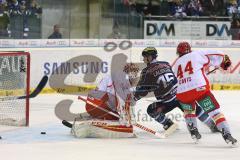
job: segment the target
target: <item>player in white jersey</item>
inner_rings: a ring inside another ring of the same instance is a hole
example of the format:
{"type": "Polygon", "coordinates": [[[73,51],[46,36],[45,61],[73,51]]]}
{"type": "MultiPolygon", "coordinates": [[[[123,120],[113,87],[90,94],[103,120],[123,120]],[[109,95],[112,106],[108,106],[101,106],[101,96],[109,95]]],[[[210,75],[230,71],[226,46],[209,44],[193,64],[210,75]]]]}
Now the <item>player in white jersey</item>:
{"type": "Polygon", "coordinates": [[[230,58],[221,51],[209,50],[192,51],[190,46],[188,42],[180,42],[177,47],[177,53],[179,57],[176,62],[174,66],[174,72],[178,79],[177,98],[181,103],[182,108],[184,109],[184,113],[187,125],[191,135],[193,139],[200,139],[201,137],[200,133],[198,132],[196,118],[196,107],[198,106],[202,107],[205,112],[215,121],[217,127],[221,132],[224,139],[227,143],[236,144],[237,140],[232,137],[231,133],[226,120],[224,116],[220,111],[220,106],[210,90],[210,85],[205,72],[206,67],[212,66],[215,67],[220,67],[225,70],[229,68],[231,64],[230,58]]]}
{"type": "Polygon", "coordinates": [[[88,137],[109,138],[124,138],[136,136],[133,133],[133,126],[132,126],[129,118],[130,110],[126,110],[125,106],[126,108],[127,95],[131,94],[129,89],[131,88],[131,84],[137,76],[139,70],[138,66],[132,63],[130,63],[125,65],[123,71],[119,71],[118,73],[110,75],[106,75],[99,83],[95,90],[90,91],[86,100],[86,113],[81,113],[79,117],[76,119],[72,129],[72,134],[80,138],[88,137]]]}

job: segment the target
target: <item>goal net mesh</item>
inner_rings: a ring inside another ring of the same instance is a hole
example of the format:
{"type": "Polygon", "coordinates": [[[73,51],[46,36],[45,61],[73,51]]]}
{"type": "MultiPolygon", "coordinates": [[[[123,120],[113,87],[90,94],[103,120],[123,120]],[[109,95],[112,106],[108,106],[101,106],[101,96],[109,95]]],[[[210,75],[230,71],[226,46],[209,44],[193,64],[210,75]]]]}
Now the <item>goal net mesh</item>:
{"type": "Polygon", "coordinates": [[[11,52],[13,53],[7,52],[9,53],[0,53],[0,124],[3,125],[24,126],[28,125],[29,119],[29,99],[17,99],[17,97],[22,96],[29,95],[29,79],[30,73],[29,75],[30,68],[29,70],[30,54],[23,52],[11,52]]]}

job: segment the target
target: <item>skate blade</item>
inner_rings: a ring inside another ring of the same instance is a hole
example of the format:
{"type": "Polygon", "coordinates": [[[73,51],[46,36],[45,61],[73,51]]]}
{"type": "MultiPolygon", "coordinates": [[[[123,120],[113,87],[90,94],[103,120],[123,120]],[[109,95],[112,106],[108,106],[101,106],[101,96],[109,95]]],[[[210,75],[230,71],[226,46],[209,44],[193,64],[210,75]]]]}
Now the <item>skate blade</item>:
{"type": "Polygon", "coordinates": [[[196,136],[191,136],[191,138],[192,138],[194,143],[197,144],[199,144],[200,143],[200,139],[197,139],[196,136]]]}
{"type": "Polygon", "coordinates": [[[234,142],[236,143],[231,144],[233,143],[230,143],[230,146],[233,148],[238,148],[239,147],[238,142],[234,142]]]}
{"type": "Polygon", "coordinates": [[[166,138],[167,137],[175,132],[178,128],[178,124],[174,123],[174,124],[167,129],[167,130],[162,133],[162,136],[166,138]]]}
{"type": "Polygon", "coordinates": [[[157,132],[156,131],[155,136],[161,139],[165,139],[166,137],[164,133],[162,132],[157,132]]]}
{"type": "Polygon", "coordinates": [[[236,143],[235,143],[230,146],[233,148],[238,148],[240,146],[236,143]]]}
{"type": "Polygon", "coordinates": [[[225,140],[225,141],[227,144],[228,145],[233,148],[238,148],[239,147],[238,142],[233,143],[229,140],[225,140]]]}
{"type": "Polygon", "coordinates": [[[198,139],[194,139],[194,143],[196,144],[199,144],[200,142],[200,140],[198,139]]]}

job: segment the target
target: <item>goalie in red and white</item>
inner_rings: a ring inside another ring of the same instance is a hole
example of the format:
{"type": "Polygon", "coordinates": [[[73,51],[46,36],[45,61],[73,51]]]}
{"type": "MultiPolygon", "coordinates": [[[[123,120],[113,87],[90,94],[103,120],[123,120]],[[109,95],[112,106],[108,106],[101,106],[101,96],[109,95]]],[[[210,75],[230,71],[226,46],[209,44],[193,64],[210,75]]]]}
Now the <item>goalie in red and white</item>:
{"type": "Polygon", "coordinates": [[[132,85],[136,79],[139,70],[138,66],[132,63],[129,63],[124,66],[123,71],[111,75],[107,75],[101,80],[96,89],[89,92],[87,99],[83,99],[80,95],[78,98],[86,102],[86,113],[81,113],[79,117],[75,119],[71,132],[75,137],[82,138],[90,137],[99,138],[122,138],[135,137],[131,123],[131,117],[132,111],[130,108],[130,104],[131,94],[130,89],[132,85]]]}

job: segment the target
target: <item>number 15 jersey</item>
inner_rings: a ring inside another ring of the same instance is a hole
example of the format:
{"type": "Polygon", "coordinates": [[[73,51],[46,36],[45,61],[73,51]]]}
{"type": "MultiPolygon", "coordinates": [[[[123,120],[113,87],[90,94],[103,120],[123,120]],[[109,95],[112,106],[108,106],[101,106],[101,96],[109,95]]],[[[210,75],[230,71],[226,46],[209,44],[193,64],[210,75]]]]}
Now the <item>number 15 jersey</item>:
{"type": "Polygon", "coordinates": [[[138,99],[139,99],[145,96],[150,92],[153,92],[156,98],[164,103],[170,102],[176,98],[176,96],[177,78],[175,76],[169,63],[164,61],[157,61],[155,60],[145,68],[142,70],[139,82],[138,82],[134,96],[138,99]]]}

